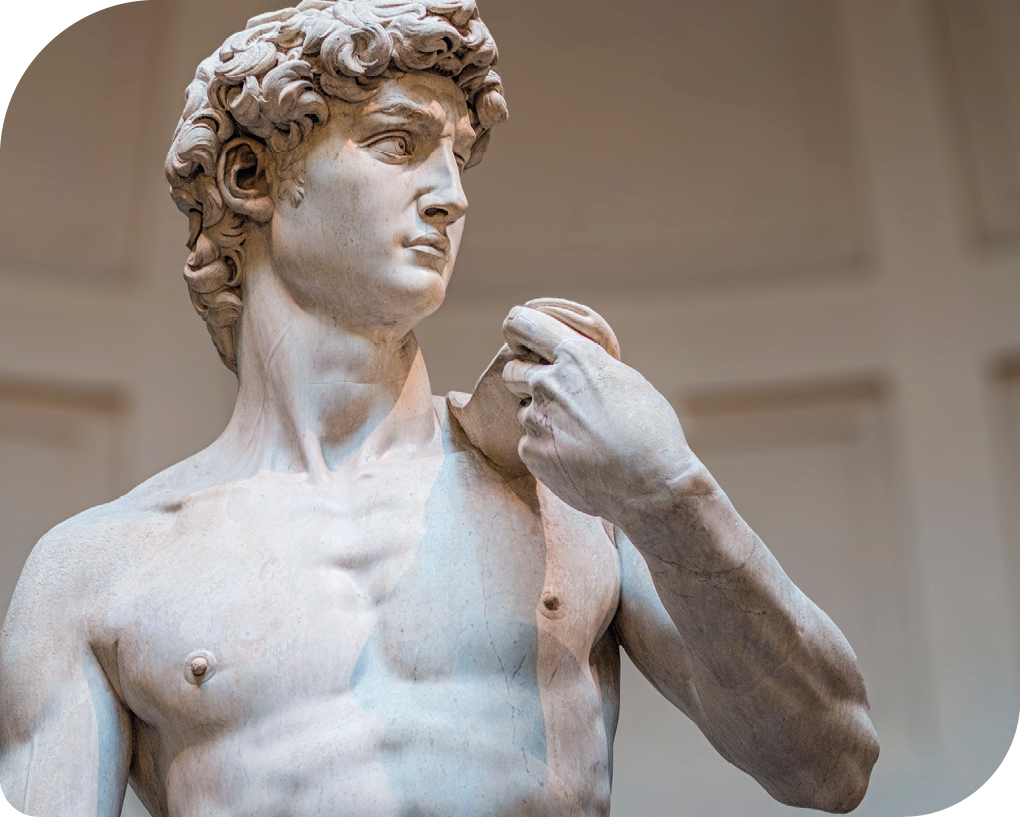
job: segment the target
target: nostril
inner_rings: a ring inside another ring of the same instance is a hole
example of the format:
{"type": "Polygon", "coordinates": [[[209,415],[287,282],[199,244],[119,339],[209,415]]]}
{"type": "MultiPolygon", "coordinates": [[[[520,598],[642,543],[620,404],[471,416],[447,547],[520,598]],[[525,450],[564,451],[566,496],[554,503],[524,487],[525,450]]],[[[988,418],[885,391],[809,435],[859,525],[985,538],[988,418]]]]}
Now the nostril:
{"type": "Polygon", "coordinates": [[[431,218],[436,218],[446,216],[448,216],[448,212],[444,209],[439,207],[430,207],[425,210],[425,216],[431,218]]]}

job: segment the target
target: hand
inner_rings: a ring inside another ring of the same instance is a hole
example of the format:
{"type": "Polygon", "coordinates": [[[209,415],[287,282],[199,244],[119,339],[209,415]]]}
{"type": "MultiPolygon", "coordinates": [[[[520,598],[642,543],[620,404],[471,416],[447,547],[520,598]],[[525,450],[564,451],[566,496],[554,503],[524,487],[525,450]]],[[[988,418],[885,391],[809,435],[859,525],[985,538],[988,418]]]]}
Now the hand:
{"type": "Polygon", "coordinates": [[[524,433],[517,450],[530,472],[564,501],[579,511],[622,524],[629,510],[668,497],[673,486],[699,464],[687,444],[677,416],[667,401],[635,370],[613,358],[598,345],[552,317],[527,307],[514,307],[503,324],[504,338],[515,356],[502,370],[507,388],[522,400],[517,418],[524,433]]]}

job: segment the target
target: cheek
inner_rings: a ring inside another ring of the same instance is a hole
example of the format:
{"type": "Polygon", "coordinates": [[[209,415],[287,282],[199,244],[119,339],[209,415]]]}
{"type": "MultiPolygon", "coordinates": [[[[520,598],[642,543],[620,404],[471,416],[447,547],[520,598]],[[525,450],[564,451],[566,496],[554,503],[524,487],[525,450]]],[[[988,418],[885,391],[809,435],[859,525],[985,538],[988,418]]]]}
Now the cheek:
{"type": "Polygon", "coordinates": [[[354,255],[363,255],[365,262],[391,260],[393,254],[402,247],[402,241],[415,231],[416,215],[412,194],[405,178],[376,170],[373,174],[349,174],[345,185],[326,198],[333,201],[334,207],[327,206],[317,218],[326,223],[331,234],[327,241],[354,255]]]}
{"type": "Polygon", "coordinates": [[[392,224],[397,214],[394,203],[386,202],[385,190],[392,185],[385,181],[372,182],[356,172],[336,172],[347,170],[341,166],[331,173],[308,179],[304,187],[304,196],[296,208],[283,203],[273,226],[274,241],[283,261],[291,259],[301,265],[326,266],[359,264],[377,255],[386,248],[381,245],[394,243],[392,224]]]}

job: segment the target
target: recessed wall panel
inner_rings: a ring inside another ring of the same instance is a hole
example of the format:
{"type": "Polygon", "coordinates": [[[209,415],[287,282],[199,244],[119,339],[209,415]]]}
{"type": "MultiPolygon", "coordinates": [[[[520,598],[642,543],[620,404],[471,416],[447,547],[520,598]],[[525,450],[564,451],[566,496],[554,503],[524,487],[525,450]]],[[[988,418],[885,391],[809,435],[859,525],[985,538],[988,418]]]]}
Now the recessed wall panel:
{"type": "Polygon", "coordinates": [[[52,527],[86,509],[113,500],[123,488],[123,434],[126,418],[124,406],[116,392],[7,382],[0,380],[0,621],[4,617],[23,566],[34,544],[52,527]]]}
{"type": "Polygon", "coordinates": [[[802,0],[691,0],[677,4],[640,0],[627,4],[523,0],[490,4],[482,10],[499,43],[511,120],[495,132],[484,163],[464,177],[472,210],[453,292],[479,294],[509,290],[530,298],[571,284],[632,290],[673,284],[769,280],[794,270],[814,276],[855,265],[867,251],[864,208],[854,157],[854,120],[845,85],[842,35],[833,4],[802,0]]]}
{"type": "MultiPolygon", "coordinates": [[[[124,280],[134,260],[132,236],[141,226],[136,219],[141,172],[151,179],[161,178],[162,166],[137,166],[149,103],[156,38],[153,26],[158,2],[128,2],[91,15],[57,36],[28,68],[13,96],[4,122],[0,152],[0,176],[3,180],[3,194],[0,198],[0,273],[88,285],[124,280]]],[[[168,143],[170,132],[160,137],[168,143]]]]}
{"type": "Polygon", "coordinates": [[[971,230],[980,241],[991,242],[1020,239],[1020,47],[1020,5],[1013,0],[926,0],[935,47],[933,51],[936,57],[950,131],[954,138],[971,230]]]}

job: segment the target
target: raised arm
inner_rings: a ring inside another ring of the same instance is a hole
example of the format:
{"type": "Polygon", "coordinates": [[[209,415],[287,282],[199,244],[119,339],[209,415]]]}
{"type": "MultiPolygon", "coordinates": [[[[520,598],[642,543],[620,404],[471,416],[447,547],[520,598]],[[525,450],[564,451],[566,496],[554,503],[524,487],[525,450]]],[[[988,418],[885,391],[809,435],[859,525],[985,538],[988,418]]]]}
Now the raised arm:
{"type": "Polygon", "coordinates": [[[86,620],[86,590],[81,560],[72,555],[73,543],[68,546],[67,535],[50,534],[36,546],[20,578],[0,638],[0,787],[12,806],[34,817],[117,817],[121,811],[130,762],[130,722],[89,644],[86,620]]]}
{"type": "Polygon", "coordinates": [[[691,716],[723,756],[756,778],[778,801],[835,812],[852,811],[863,798],[879,748],[868,714],[866,693],[851,649],[835,625],[790,581],[766,547],[742,520],[713,478],[691,451],[670,405],[640,374],[604,353],[597,345],[533,309],[514,308],[503,327],[508,346],[521,358],[507,363],[503,375],[509,389],[522,398],[520,457],[539,480],[576,509],[611,520],[617,527],[623,581],[616,630],[635,663],[667,697],[691,716]]]}
{"type": "Polygon", "coordinates": [[[863,798],[879,748],[869,716],[866,692],[849,646],[831,620],[790,582],[759,539],[750,559],[733,567],[706,571],[641,553],[622,530],[616,529],[621,561],[621,598],[615,625],[619,640],[635,664],[663,694],[692,718],[716,749],[732,763],[754,777],[775,799],[790,805],[842,813],[854,809],[863,798]]]}

